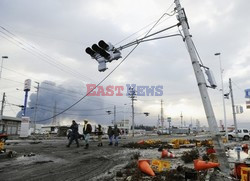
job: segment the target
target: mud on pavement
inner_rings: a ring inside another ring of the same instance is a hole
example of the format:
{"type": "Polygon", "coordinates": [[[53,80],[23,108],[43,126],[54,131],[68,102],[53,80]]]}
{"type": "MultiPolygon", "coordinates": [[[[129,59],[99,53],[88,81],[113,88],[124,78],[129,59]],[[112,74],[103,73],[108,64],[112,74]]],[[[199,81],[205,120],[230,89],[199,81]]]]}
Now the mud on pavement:
{"type": "Polygon", "coordinates": [[[108,143],[104,143],[104,147],[97,147],[95,142],[90,143],[89,149],[85,150],[82,144],[79,149],[73,143],[70,148],[66,148],[67,141],[65,138],[60,140],[46,140],[34,143],[28,143],[24,142],[16,144],[17,143],[9,143],[6,147],[17,152],[16,157],[11,159],[6,158],[1,160],[0,170],[1,180],[9,181],[18,180],[56,180],[85,180],[101,180],[102,176],[106,175],[106,176],[114,174],[114,169],[119,169],[128,163],[129,158],[133,155],[135,151],[120,147],[108,146],[108,143]]]}

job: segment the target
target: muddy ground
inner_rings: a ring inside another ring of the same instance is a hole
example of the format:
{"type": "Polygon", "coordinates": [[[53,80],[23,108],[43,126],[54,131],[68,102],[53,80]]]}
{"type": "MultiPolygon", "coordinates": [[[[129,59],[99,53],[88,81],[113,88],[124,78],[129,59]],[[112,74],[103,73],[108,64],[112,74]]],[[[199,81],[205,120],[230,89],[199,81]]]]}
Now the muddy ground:
{"type": "MultiPolygon", "coordinates": [[[[118,147],[112,146],[108,146],[108,140],[103,141],[103,147],[97,147],[97,143],[95,140],[91,140],[89,149],[84,149],[84,144],[83,140],[80,140],[80,145],[79,149],[74,142],[69,149],[65,146],[68,142],[67,138],[58,137],[46,139],[22,140],[7,140],[5,148],[8,150],[12,150],[16,152],[16,156],[12,158],[0,158],[0,181],[27,180],[44,180],[48,181],[53,180],[53,181],[72,180],[81,180],[85,181],[90,180],[114,180],[113,178],[130,162],[134,155],[138,153],[138,149],[127,148],[122,146],[132,141],[135,142],[142,139],[159,139],[162,141],[169,141],[172,137],[160,136],[152,136],[148,137],[137,137],[132,139],[131,137],[122,138],[118,147]]],[[[160,158],[160,154],[156,148],[153,150],[139,150],[142,157],[149,157],[153,154],[160,158]]]]}
{"type": "Polygon", "coordinates": [[[66,146],[68,140],[65,138],[60,139],[40,140],[31,141],[31,140],[16,141],[18,142],[13,141],[7,142],[6,149],[13,150],[17,153],[16,157],[1,159],[0,170],[0,181],[17,180],[82,180],[95,180],[95,177],[105,173],[109,173],[112,174],[112,170],[116,166],[123,166],[127,163],[128,159],[134,152],[121,147],[109,146],[107,141],[104,141],[104,147],[97,147],[97,143],[92,141],[88,150],[84,149],[83,141],[81,141],[81,145],[78,149],[74,143],[68,149],[66,146]]]}

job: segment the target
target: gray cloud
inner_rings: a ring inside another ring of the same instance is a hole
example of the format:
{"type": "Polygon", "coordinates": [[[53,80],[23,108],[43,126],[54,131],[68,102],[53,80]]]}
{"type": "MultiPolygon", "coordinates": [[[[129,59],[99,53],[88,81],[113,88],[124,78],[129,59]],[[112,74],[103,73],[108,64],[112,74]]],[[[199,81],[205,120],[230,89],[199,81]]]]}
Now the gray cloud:
{"type": "MultiPolygon", "coordinates": [[[[85,76],[74,76],[47,63],[39,57],[30,54],[1,37],[0,47],[4,53],[9,55],[11,59],[5,65],[18,71],[24,72],[33,78],[42,81],[51,78],[53,82],[76,80],[72,83],[72,87],[80,85],[76,91],[80,93],[84,86],[82,82],[96,83],[118,64],[120,60],[108,65],[108,71],[102,74],[97,71],[97,62],[93,60],[84,52],[85,48],[102,39],[115,43],[130,35],[142,27],[158,19],[161,15],[173,1],[146,1],[106,1],[94,0],[68,2],[70,1],[41,1],[35,2],[26,0],[24,1],[1,1],[0,8],[1,25],[34,44],[61,63],[62,63],[85,76]]],[[[235,98],[237,103],[244,105],[244,89],[249,87],[249,74],[240,74],[244,68],[247,73],[249,61],[248,51],[250,47],[249,42],[249,27],[246,22],[249,22],[248,10],[249,2],[245,0],[239,1],[215,1],[207,0],[203,1],[195,0],[191,2],[187,1],[181,1],[186,11],[189,21],[191,34],[204,64],[213,70],[220,89],[220,78],[218,57],[213,56],[215,52],[221,52],[224,71],[225,90],[228,90],[228,80],[230,76],[239,88],[235,88],[235,98]],[[243,62],[236,66],[239,61],[243,62]]],[[[142,111],[152,103],[146,101],[165,99],[165,107],[171,102],[172,107],[179,105],[179,100],[186,99],[194,101],[182,108],[176,107],[178,113],[166,111],[166,116],[173,116],[177,120],[182,109],[190,107],[197,109],[201,107],[201,102],[190,59],[183,42],[179,36],[175,38],[165,39],[139,45],[129,58],[105,81],[104,85],[124,85],[128,83],[135,83],[139,85],[155,85],[160,84],[164,86],[164,96],[160,98],[156,97],[140,97],[141,102],[145,100],[144,105],[138,104],[138,112],[142,111]]],[[[48,92],[41,98],[53,109],[55,96],[58,98],[58,107],[66,107],[77,99],[58,94],[55,89],[53,94],[48,92]]],[[[212,102],[214,106],[217,119],[223,119],[221,95],[219,90],[209,90],[212,102]]],[[[114,97],[108,98],[104,97],[102,101],[102,106],[106,106],[107,101],[121,106],[130,100],[126,97],[114,97]]],[[[171,25],[177,22],[174,15],[155,28],[153,32],[171,25]]],[[[187,120],[192,116],[205,121],[205,115],[203,112],[196,115],[186,114],[187,120]]],[[[138,121],[144,122],[149,124],[155,121],[155,117],[148,118],[140,117],[138,121]]],[[[249,117],[249,110],[239,117],[242,122],[249,117]]],[[[230,102],[227,105],[228,119],[232,120],[230,102]]],[[[119,44],[119,46],[139,37],[140,33],[119,44]]],[[[55,83],[57,89],[62,87],[68,89],[68,84],[55,83]]],[[[30,107],[34,103],[36,95],[30,94],[30,107]]],[[[122,50],[123,58],[128,53],[130,49],[122,50]]],[[[85,105],[82,103],[75,108],[86,109],[85,105]]],[[[91,107],[95,108],[99,103],[93,101],[91,107]]],[[[42,112],[41,116],[46,114],[51,115],[52,111],[42,112]]],[[[157,109],[151,115],[157,115],[161,109],[157,109]]],[[[107,116],[101,119],[107,122],[111,118],[107,116]]],[[[170,32],[178,31],[175,29],[170,32]]],[[[120,118],[124,117],[121,113],[120,118]]],[[[71,115],[66,117],[70,119],[71,115]]]]}

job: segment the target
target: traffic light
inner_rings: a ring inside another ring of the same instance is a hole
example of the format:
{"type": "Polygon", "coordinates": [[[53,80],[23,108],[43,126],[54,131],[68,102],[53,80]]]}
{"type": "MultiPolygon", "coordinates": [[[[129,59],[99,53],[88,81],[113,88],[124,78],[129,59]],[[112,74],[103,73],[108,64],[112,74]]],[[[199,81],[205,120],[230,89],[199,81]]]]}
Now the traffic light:
{"type": "Polygon", "coordinates": [[[99,41],[98,45],[100,46],[98,47],[102,47],[101,48],[109,53],[109,57],[107,58],[108,62],[112,62],[114,60],[119,60],[117,59],[121,58],[121,54],[119,50],[114,47],[111,43],[108,43],[108,44],[102,40],[100,41],[99,41]]]}
{"type": "MultiPolygon", "coordinates": [[[[88,46],[85,50],[86,53],[89,54],[92,58],[96,59],[99,64],[98,67],[98,71],[103,72],[107,69],[106,64],[106,59],[102,56],[101,55],[101,54],[93,50],[89,47],[88,46]]],[[[92,47],[93,49],[93,46],[92,47]]]]}
{"type": "Polygon", "coordinates": [[[121,58],[121,54],[119,50],[114,47],[111,43],[107,43],[102,40],[98,42],[98,46],[97,44],[93,44],[91,48],[89,47],[86,48],[85,51],[88,54],[93,58],[97,60],[99,64],[98,69],[100,71],[104,71],[107,69],[106,64],[106,62],[111,62],[114,60],[119,60],[117,59],[121,58]]]}

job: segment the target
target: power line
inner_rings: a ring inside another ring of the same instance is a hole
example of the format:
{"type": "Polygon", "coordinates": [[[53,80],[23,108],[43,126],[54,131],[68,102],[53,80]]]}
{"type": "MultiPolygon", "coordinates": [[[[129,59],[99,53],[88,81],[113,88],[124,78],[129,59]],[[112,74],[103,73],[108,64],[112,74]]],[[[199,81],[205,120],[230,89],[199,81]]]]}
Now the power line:
{"type": "MultiPolygon", "coordinates": [[[[82,77],[84,77],[90,80],[94,80],[93,79],[80,73],[66,65],[57,60],[44,52],[35,46],[19,37],[13,33],[2,26],[0,26],[5,32],[1,31],[0,32],[6,36],[10,38],[16,42],[20,45],[24,47],[21,48],[26,48],[25,50],[40,58],[50,64],[63,71],[75,76],[75,77],[79,78],[79,76],[82,77]],[[8,33],[5,33],[6,32],[8,33]]],[[[9,40],[8,38],[7,40],[9,40]]]]}
{"type": "MultiPolygon", "coordinates": [[[[165,13],[161,16],[160,20],[166,15],[168,15],[168,17],[160,23],[159,23],[159,19],[154,21],[147,25],[135,32],[123,39],[115,44],[116,45],[117,45],[123,42],[128,39],[137,34],[143,30],[147,28],[153,24],[161,24],[162,23],[170,18],[175,14],[175,12],[172,14],[165,13]]],[[[166,11],[167,12],[174,4],[173,2],[166,11]]],[[[139,38],[141,36],[137,36],[135,39],[139,38]]],[[[145,31],[148,32],[148,30],[145,31]]],[[[170,13],[172,13],[171,11],[170,13]]]]}
{"type": "MultiPolygon", "coordinates": [[[[78,92],[67,89],[63,87],[61,87],[61,90],[60,88],[60,87],[57,86],[44,81],[44,82],[41,83],[44,84],[55,87],[56,89],[60,89],[60,90],[57,91],[60,91],[59,94],[64,94],[64,93],[61,92],[63,88],[63,91],[66,92],[65,95],[67,95],[71,97],[73,97],[72,95],[67,93],[68,92],[73,92],[71,93],[77,94],[81,96],[84,94],[81,94],[78,92]]],[[[32,78],[32,80],[36,80],[37,82],[41,82],[37,79],[33,79],[35,78],[28,76],[24,74],[11,69],[5,68],[3,68],[8,70],[16,73],[26,77],[32,78]]],[[[4,78],[2,79],[5,79],[9,81],[16,82],[22,84],[24,83],[22,82],[20,82],[15,80],[4,78]]],[[[53,92],[56,90],[51,89],[42,87],[40,88],[45,90],[46,89],[48,91],[53,91],[53,92]]],[[[108,102],[112,102],[109,104],[117,104],[117,103],[110,101],[108,102]]],[[[98,101],[96,100],[96,102],[102,102],[98,100],[98,101]]],[[[94,98],[96,99],[98,98],[96,97],[94,98]]],[[[75,87],[78,88],[80,87],[75,87]]],[[[91,97],[93,98],[95,97],[91,97]]],[[[100,99],[99,97],[98,99],[100,99]]]]}
{"type": "Polygon", "coordinates": [[[7,99],[6,98],[6,103],[7,105],[5,106],[9,106],[11,111],[15,114],[17,113],[13,110],[13,109],[11,104],[9,103],[7,99]]]}
{"type": "MultiPolygon", "coordinates": [[[[141,43],[137,43],[139,44],[136,44],[132,50],[126,55],[116,67],[101,80],[95,87],[90,90],[92,91],[87,92],[85,96],[84,96],[76,102],[63,111],[60,112],[51,117],[46,119],[40,120],[40,122],[48,120],[57,116],[65,112],[70,109],[81,101],[86,97],[101,84],[118,68],[128,57],[139,45],[141,43]]],[[[159,19],[146,34],[144,37],[148,37],[147,36],[153,29],[158,23],[161,20],[163,16],[162,15],[159,19]]]]}
{"type": "MultiPolygon", "coordinates": [[[[94,114],[86,114],[72,113],[65,113],[65,112],[61,114],[66,115],[71,115],[86,116],[102,116],[100,115],[105,116],[110,116],[106,113],[94,114]]],[[[39,109],[51,112],[52,114],[54,111],[50,109],[47,109],[39,107],[37,108],[39,109]]],[[[115,112],[118,113],[124,113],[122,112],[115,112]]],[[[39,120],[38,122],[40,122],[39,120]]]]}
{"type": "Polygon", "coordinates": [[[127,58],[137,47],[140,44],[137,44],[123,59],[117,66],[102,79],[95,87],[91,89],[92,90],[88,92],[80,99],[66,109],[60,112],[49,118],[41,120],[38,122],[42,122],[53,118],[61,114],[62,114],[70,109],[81,101],[86,97],[94,90],[100,85],[115,71],[127,58]]]}
{"type": "MultiPolygon", "coordinates": [[[[113,107],[111,106],[109,107],[100,108],[92,109],[72,109],[69,111],[84,111],[82,112],[87,111],[96,111],[108,109],[113,107]]],[[[38,104],[38,107],[53,108],[53,106],[49,106],[40,104],[38,104]]],[[[63,110],[66,108],[61,108],[57,107],[57,110],[63,110]]]]}

